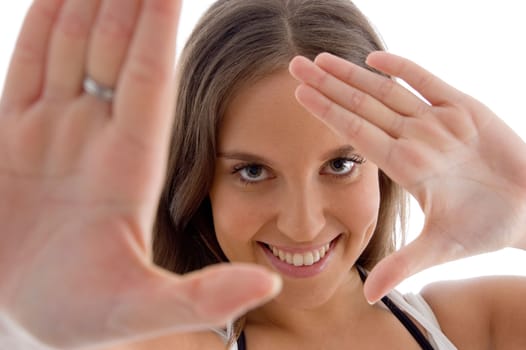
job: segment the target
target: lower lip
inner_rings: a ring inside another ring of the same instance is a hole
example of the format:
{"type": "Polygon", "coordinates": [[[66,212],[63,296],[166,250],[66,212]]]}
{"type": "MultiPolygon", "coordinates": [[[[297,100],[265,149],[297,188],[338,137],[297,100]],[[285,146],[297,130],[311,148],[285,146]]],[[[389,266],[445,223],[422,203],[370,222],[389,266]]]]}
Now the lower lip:
{"type": "Polygon", "coordinates": [[[265,244],[260,244],[261,248],[274,268],[279,272],[284,275],[295,278],[306,278],[315,276],[325,270],[325,269],[332,258],[334,252],[334,248],[338,241],[338,237],[330,243],[330,247],[328,251],[325,256],[315,263],[311,265],[307,266],[294,266],[282,261],[277,257],[269,250],[265,244]]]}

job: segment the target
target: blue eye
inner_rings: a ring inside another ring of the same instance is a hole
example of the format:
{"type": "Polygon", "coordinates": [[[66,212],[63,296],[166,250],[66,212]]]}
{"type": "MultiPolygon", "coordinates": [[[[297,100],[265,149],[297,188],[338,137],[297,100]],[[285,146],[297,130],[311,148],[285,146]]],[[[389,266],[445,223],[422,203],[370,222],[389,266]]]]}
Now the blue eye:
{"type": "Polygon", "coordinates": [[[269,178],[268,172],[262,165],[254,164],[248,164],[244,165],[240,165],[234,169],[234,173],[239,173],[240,179],[243,183],[255,183],[263,181],[269,178]]]}
{"type": "Polygon", "coordinates": [[[329,162],[328,167],[330,171],[329,172],[333,174],[339,174],[337,175],[345,174],[353,170],[354,164],[352,161],[344,159],[336,159],[329,162]]]}
{"type": "Polygon", "coordinates": [[[323,172],[329,175],[339,176],[343,176],[350,175],[353,171],[356,166],[365,162],[365,159],[360,157],[353,158],[337,158],[330,161],[325,165],[323,172]]]}

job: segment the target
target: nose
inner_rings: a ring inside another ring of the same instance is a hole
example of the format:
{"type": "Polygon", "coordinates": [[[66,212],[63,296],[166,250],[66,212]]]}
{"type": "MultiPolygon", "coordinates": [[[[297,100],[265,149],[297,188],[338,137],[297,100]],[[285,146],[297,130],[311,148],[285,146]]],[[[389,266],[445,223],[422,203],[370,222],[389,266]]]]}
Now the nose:
{"type": "Polygon", "coordinates": [[[320,189],[315,186],[295,185],[287,191],[284,191],[279,210],[277,221],[278,229],[292,240],[298,242],[306,242],[313,241],[320,233],[323,229],[326,223],[325,213],[323,201],[323,195],[320,189]]]}

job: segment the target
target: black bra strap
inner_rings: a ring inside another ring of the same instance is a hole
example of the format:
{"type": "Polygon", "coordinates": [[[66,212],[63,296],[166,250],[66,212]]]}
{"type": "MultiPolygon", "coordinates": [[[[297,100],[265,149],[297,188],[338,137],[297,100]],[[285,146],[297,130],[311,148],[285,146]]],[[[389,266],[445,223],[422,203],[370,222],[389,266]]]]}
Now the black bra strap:
{"type": "MultiPolygon", "coordinates": [[[[432,346],[427,339],[420,330],[404,312],[393,303],[391,299],[387,295],[380,300],[386,305],[386,306],[399,320],[411,334],[419,344],[423,350],[433,350],[432,346]]],[[[360,265],[356,265],[358,271],[361,278],[364,283],[367,277],[367,273],[360,265]]]]}
{"type": "MultiPolygon", "coordinates": [[[[427,339],[422,333],[419,329],[403,311],[394,304],[388,296],[384,296],[381,300],[387,307],[400,321],[404,326],[410,333],[421,347],[424,350],[434,350],[432,346],[427,339]]],[[[246,341],[244,332],[242,331],[237,341],[238,350],[246,350],[246,341]]],[[[367,272],[360,266],[356,265],[358,271],[363,282],[367,279],[367,272]]]]}
{"type": "Polygon", "coordinates": [[[244,331],[242,331],[239,336],[237,340],[237,342],[238,350],[246,350],[246,340],[245,336],[244,331]]]}

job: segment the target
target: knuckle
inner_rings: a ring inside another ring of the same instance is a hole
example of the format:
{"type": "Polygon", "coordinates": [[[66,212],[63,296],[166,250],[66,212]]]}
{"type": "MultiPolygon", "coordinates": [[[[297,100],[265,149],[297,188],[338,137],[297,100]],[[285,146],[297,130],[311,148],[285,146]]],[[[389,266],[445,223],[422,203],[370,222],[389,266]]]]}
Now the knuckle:
{"type": "Polygon", "coordinates": [[[324,119],[329,119],[335,112],[335,103],[327,99],[326,101],[321,108],[320,117],[324,119]]]}
{"type": "Polygon", "coordinates": [[[68,38],[77,39],[83,39],[89,34],[90,30],[90,26],[88,21],[80,14],[76,12],[72,11],[67,11],[60,15],[56,24],[56,30],[61,34],[68,38]]]}
{"type": "Polygon", "coordinates": [[[350,83],[351,82],[353,81],[356,74],[357,70],[354,66],[349,66],[346,68],[345,77],[345,81],[350,83]]]}
{"type": "Polygon", "coordinates": [[[411,168],[420,173],[424,173],[424,174],[430,170],[429,161],[429,155],[423,150],[417,149],[416,147],[410,148],[412,147],[405,147],[404,152],[408,160],[409,164],[411,164],[411,168]]]}
{"type": "Polygon", "coordinates": [[[401,135],[403,135],[405,127],[406,121],[404,117],[396,116],[392,118],[392,119],[389,131],[389,134],[394,137],[398,137],[401,135]]]}
{"type": "Polygon", "coordinates": [[[133,29],[133,25],[122,18],[116,13],[111,11],[106,11],[101,14],[96,27],[96,30],[101,37],[107,39],[112,42],[116,40],[129,39],[132,37],[134,31],[133,29]]]}
{"type": "Polygon", "coordinates": [[[48,3],[49,2],[39,1],[34,1],[30,9],[30,13],[36,17],[36,18],[41,19],[49,23],[53,23],[54,20],[55,22],[56,15],[56,11],[53,10],[53,6],[48,3]]]}
{"type": "MultiPolygon", "coordinates": [[[[412,141],[399,139],[390,147],[385,151],[387,152],[385,157],[386,161],[386,168],[396,168],[401,170],[400,177],[404,180],[408,180],[414,178],[415,171],[423,175],[429,168],[429,155],[426,155],[425,151],[415,146],[412,141]]],[[[415,186],[415,183],[400,183],[404,186],[415,186]]]]}
{"type": "Polygon", "coordinates": [[[414,132],[422,136],[422,138],[427,142],[433,145],[434,148],[439,149],[443,149],[443,145],[447,146],[449,138],[447,134],[447,130],[442,126],[440,122],[435,121],[431,120],[423,120],[413,124],[414,132]]]}
{"type": "Polygon", "coordinates": [[[455,106],[449,110],[448,113],[444,113],[440,116],[440,120],[449,132],[455,137],[461,140],[469,140],[477,130],[477,121],[473,118],[473,114],[464,106],[455,106]]]}
{"type": "MultiPolygon", "coordinates": [[[[35,40],[34,37],[26,35],[20,35],[16,42],[13,55],[14,55],[13,61],[28,65],[39,64],[42,59],[42,52],[46,44],[41,40],[35,40]]],[[[35,1],[31,6],[26,21],[45,24],[50,26],[56,21],[56,12],[48,2],[40,1],[35,1]]]]}
{"type": "Polygon", "coordinates": [[[426,103],[422,101],[423,102],[418,103],[415,110],[415,115],[418,116],[424,116],[429,114],[431,110],[431,106],[426,103]]]}
{"type": "Polygon", "coordinates": [[[344,131],[346,135],[350,136],[351,137],[355,137],[359,135],[364,124],[364,122],[361,118],[354,116],[345,119],[344,131]]]}
{"type": "Polygon", "coordinates": [[[171,79],[171,72],[163,66],[153,54],[145,53],[137,53],[132,56],[128,64],[127,71],[134,83],[153,85],[163,84],[164,83],[171,79]]]}
{"type": "Polygon", "coordinates": [[[15,52],[16,57],[13,59],[17,62],[23,64],[31,65],[40,63],[41,59],[41,48],[40,43],[36,43],[31,40],[25,40],[22,38],[16,43],[15,52]]]}
{"type": "Polygon", "coordinates": [[[330,82],[330,75],[326,72],[320,69],[319,72],[319,74],[317,78],[314,82],[314,87],[321,89],[328,87],[330,82]]]}
{"type": "Polygon", "coordinates": [[[144,2],[145,10],[162,17],[169,18],[170,14],[174,12],[174,10],[177,6],[177,1],[155,0],[149,0],[144,2]]]}
{"type": "Polygon", "coordinates": [[[392,147],[388,147],[386,150],[385,157],[385,163],[387,167],[392,167],[396,165],[396,161],[397,155],[399,152],[399,147],[397,147],[396,145],[392,147]]]}
{"type": "Polygon", "coordinates": [[[358,111],[362,107],[364,103],[366,98],[365,94],[357,90],[353,90],[350,95],[349,100],[349,105],[348,107],[350,111],[354,112],[358,111]]]}
{"type": "Polygon", "coordinates": [[[425,75],[420,76],[417,82],[417,90],[425,90],[433,84],[435,80],[435,78],[433,75],[427,74],[423,74],[425,75]]]}
{"type": "Polygon", "coordinates": [[[328,100],[321,111],[320,115],[323,120],[327,120],[331,124],[333,128],[339,132],[343,132],[344,134],[352,137],[360,133],[360,129],[362,128],[363,124],[363,120],[357,116],[351,113],[348,113],[338,105],[332,101],[328,100]]]}
{"type": "Polygon", "coordinates": [[[404,76],[410,72],[410,64],[406,59],[402,59],[394,68],[394,70],[395,76],[400,77],[404,76]]]}
{"type": "Polygon", "coordinates": [[[388,98],[391,94],[395,87],[395,83],[392,79],[384,78],[386,79],[381,79],[381,81],[378,87],[377,92],[377,96],[380,100],[384,100],[388,98]]]}

